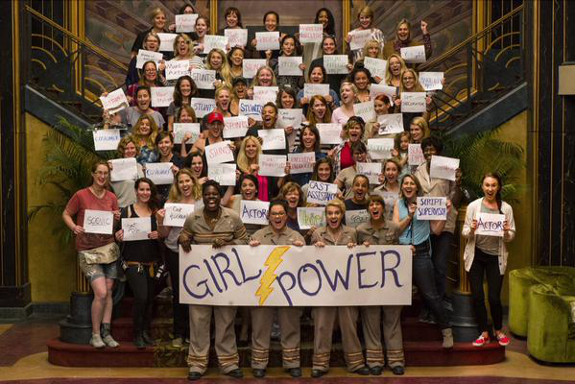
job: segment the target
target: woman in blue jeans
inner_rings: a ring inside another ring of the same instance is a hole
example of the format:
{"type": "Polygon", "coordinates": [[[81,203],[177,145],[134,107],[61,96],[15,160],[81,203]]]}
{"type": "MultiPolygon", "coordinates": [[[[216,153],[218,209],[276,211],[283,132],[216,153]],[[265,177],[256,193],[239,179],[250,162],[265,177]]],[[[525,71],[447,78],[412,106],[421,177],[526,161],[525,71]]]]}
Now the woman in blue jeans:
{"type": "MultiPolygon", "coordinates": [[[[437,291],[434,278],[435,273],[431,257],[431,251],[430,234],[440,234],[445,226],[445,221],[436,220],[430,221],[419,220],[416,215],[417,199],[423,192],[417,177],[407,173],[401,180],[400,197],[396,202],[394,207],[393,220],[398,225],[400,234],[399,243],[403,245],[411,245],[413,253],[413,280],[424,300],[426,305],[431,309],[442,331],[444,348],[453,348],[453,336],[447,313],[446,313],[442,304],[442,300],[437,291]]],[[[448,211],[451,205],[448,203],[448,211]]]]}

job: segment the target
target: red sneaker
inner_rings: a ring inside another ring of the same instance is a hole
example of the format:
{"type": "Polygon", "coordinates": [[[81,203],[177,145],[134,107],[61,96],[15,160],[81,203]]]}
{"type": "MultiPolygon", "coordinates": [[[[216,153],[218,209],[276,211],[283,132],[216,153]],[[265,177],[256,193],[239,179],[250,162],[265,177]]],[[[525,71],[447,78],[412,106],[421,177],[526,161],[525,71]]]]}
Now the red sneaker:
{"type": "Polygon", "coordinates": [[[501,332],[496,336],[498,341],[498,342],[500,345],[505,347],[505,346],[509,345],[510,341],[509,337],[502,332],[501,332]]]}
{"type": "Polygon", "coordinates": [[[482,347],[490,342],[490,340],[488,336],[486,337],[482,336],[484,335],[482,334],[471,344],[476,347],[482,347]]]}

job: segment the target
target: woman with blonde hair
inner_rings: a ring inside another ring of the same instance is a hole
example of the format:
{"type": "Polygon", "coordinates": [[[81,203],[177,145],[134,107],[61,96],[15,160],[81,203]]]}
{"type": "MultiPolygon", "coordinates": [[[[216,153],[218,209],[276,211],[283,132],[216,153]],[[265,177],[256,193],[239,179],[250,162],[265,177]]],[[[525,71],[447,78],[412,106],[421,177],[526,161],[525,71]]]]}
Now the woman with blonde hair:
{"type": "Polygon", "coordinates": [[[262,176],[258,175],[259,167],[259,157],[262,153],[262,148],[259,140],[253,136],[247,136],[241,142],[237,158],[237,165],[240,175],[253,175],[257,178],[258,184],[258,198],[263,201],[269,201],[269,185],[270,179],[266,176],[262,176]]]}
{"type": "Polygon", "coordinates": [[[167,20],[165,12],[160,7],[156,7],[151,11],[150,16],[150,20],[153,26],[138,34],[132,46],[131,51],[131,58],[137,57],[138,50],[142,47],[146,37],[149,32],[160,33],[167,33],[169,32],[165,25],[167,20]]]}
{"type": "MultiPolygon", "coordinates": [[[[139,178],[144,177],[143,169],[141,164],[137,163],[137,173],[136,177],[130,180],[112,181],[111,184],[112,189],[118,200],[118,204],[120,208],[124,208],[136,202],[136,196],[134,186],[135,181],[139,178]]],[[[117,158],[121,159],[132,158],[137,158],[140,152],[140,149],[136,140],[132,135],[127,135],[122,138],[119,143],[117,149],[117,158]]],[[[110,169],[112,169],[112,162],[108,162],[110,169]]]]}
{"type": "MultiPolygon", "coordinates": [[[[411,25],[408,20],[404,18],[397,24],[395,40],[391,40],[385,43],[383,54],[384,58],[389,58],[393,54],[399,54],[402,48],[404,48],[422,45],[421,43],[416,42],[411,39],[411,25]]],[[[426,59],[430,58],[432,54],[432,47],[430,35],[428,29],[428,24],[422,19],[420,25],[423,37],[423,45],[425,49],[426,59]]]]}
{"type": "MultiPolygon", "coordinates": [[[[401,72],[401,84],[399,90],[399,96],[394,102],[397,108],[401,111],[401,107],[402,97],[403,92],[425,92],[425,90],[419,81],[417,73],[414,69],[408,68],[401,72]]],[[[426,112],[403,112],[404,127],[407,131],[409,127],[409,122],[416,117],[423,117],[428,120],[428,111],[431,105],[432,100],[430,96],[426,96],[426,104],[427,108],[426,112]]]]}
{"type": "Polygon", "coordinates": [[[247,92],[248,98],[253,99],[254,87],[257,86],[277,86],[277,80],[274,72],[272,68],[268,66],[262,66],[257,70],[252,82],[247,92]]]}
{"type": "Polygon", "coordinates": [[[225,52],[220,49],[214,48],[207,54],[205,69],[216,70],[216,86],[224,85],[228,87],[232,85],[232,78],[230,66],[227,59],[225,52]]]}
{"type": "Polygon", "coordinates": [[[358,89],[353,83],[348,81],[343,81],[340,88],[341,103],[340,107],[334,110],[332,116],[332,123],[345,124],[351,117],[355,115],[354,109],[354,105],[357,100],[358,89]]]}
{"type": "MultiPolygon", "coordinates": [[[[374,21],[374,12],[370,6],[366,5],[360,9],[357,16],[357,20],[360,26],[347,34],[346,38],[346,42],[350,44],[354,33],[371,30],[371,39],[379,42],[380,46],[383,46],[383,41],[384,37],[383,33],[380,29],[373,27],[374,21]]],[[[349,50],[349,56],[353,63],[362,57],[364,53],[362,48],[359,49],[349,50]]]]}
{"type": "Polygon", "coordinates": [[[402,57],[398,54],[394,53],[388,57],[388,65],[386,71],[385,84],[390,86],[399,87],[401,86],[401,75],[403,71],[407,69],[406,64],[402,57]]]}
{"type": "Polygon", "coordinates": [[[190,65],[189,70],[197,68],[204,68],[204,64],[201,58],[196,55],[192,45],[192,41],[188,35],[181,32],[174,40],[173,47],[175,57],[170,61],[181,61],[188,60],[190,65]]]}
{"type": "Polygon", "coordinates": [[[148,115],[141,115],[132,131],[132,135],[137,144],[140,148],[140,153],[137,158],[138,163],[145,165],[145,164],[157,161],[158,156],[155,143],[159,131],[154,119],[148,115]]]}

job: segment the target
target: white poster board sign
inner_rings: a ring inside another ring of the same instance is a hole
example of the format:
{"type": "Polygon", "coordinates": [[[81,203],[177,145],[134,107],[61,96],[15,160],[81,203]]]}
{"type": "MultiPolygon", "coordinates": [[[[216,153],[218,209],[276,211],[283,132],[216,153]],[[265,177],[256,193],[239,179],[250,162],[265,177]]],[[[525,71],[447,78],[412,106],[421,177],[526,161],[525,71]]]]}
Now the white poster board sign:
{"type": "Polygon", "coordinates": [[[403,118],[403,114],[399,113],[395,114],[390,114],[378,115],[377,120],[380,125],[378,132],[379,135],[383,135],[394,134],[400,133],[404,131],[403,118]]]}
{"type": "Polygon", "coordinates": [[[247,45],[248,35],[248,29],[224,29],[224,35],[228,40],[228,45],[232,48],[237,46],[241,47],[245,47],[247,45]]]}
{"type": "Polygon", "coordinates": [[[215,88],[214,83],[216,79],[216,72],[217,71],[213,70],[194,68],[191,72],[191,77],[194,81],[198,89],[203,89],[210,90],[215,88]]]}
{"type": "Polygon", "coordinates": [[[281,177],[285,176],[285,169],[287,162],[287,157],[284,155],[271,155],[261,154],[259,157],[259,166],[260,168],[258,172],[259,176],[264,176],[281,177]]]}
{"type": "Polygon", "coordinates": [[[116,150],[119,142],[121,139],[120,130],[116,129],[101,129],[99,130],[93,131],[93,137],[94,147],[96,151],[101,151],[116,150]]]}
{"type": "Polygon", "coordinates": [[[258,131],[258,136],[262,138],[263,142],[262,146],[262,150],[267,150],[286,149],[286,144],[285,133],[283,129],[263,129],[258,131]]]}
{"type": "Polygon", "coordinates": [[[128,180],[135,180],[138,178],[138,174],[137,163],[135,158],[123,158],[119,159],[108,160],[112,165],[112,169],[110,173],[110,177],[112,182],[128,180]]]}
{"type": "Polygon", "coordinates": [[[397,96],[397,91],[398,91],[397,87],[387,85],[382,83],[378,84],[371,84],[370,87],[370,96],[373,100],[377,95],[382,94],[384,94],[388,96],[393,106],[394,99],[393,101],[393,97],[397,96]]]}
{"type": "Polygon", "coordinates": [[[501,214],[497,214],[485,213],[479,212],[476,217],[477,223],[477,227],[474,235],[494,236],[499,237],[504,237],[504,230],[503,228],[505,220],[505,215],[501,214]]]}
{"type": "Polygon", "coordinates": [[[426,91],[430,91],[439,90],[443,89],[444,72],[419,72],[419,81],[420,83],[426,91]]]}
{"type": "Polygon", "coordinates": [[[336,144],[341,144],[342,142],[341,134],[342,128],[342,124],[330,123],[328,124],[316,124],[317,129],[320,133],[320,143],[329,145],[336,144]]]}
{"type": "Polygon", "coordinates": [[[160,51],[169,52],[173,52],[173,48],[174,42],[178,35],[174,33],[159,33],[157,34],[160,40],[160,45],[159,49],[160,51]]]}
{"type": "Polygon", "coordinates": [[[102,104],[102,108],[112,114],[116,113],[121,110],[129,107],[129,104],[125,94],[122,88],[119,88],[109,93],[105,96],[101,96],[100,100],[102,104]]]}
{"type": "Polygon", "coordinates": [[[175,14],[176,33],[182,33],[195,32],[195,27],[196,21],[200,14],[175,14]]]}
{"type": "Polygon", "coordinates": [[[114,221],[113,212],[111,211],[89,210],[85,210],[83,226],[85,233],[113,235],[113,227],[114,221]]]}
{"type": "Polygon", "coordinates": [[[376,115],[374,107],[374,101],[366,101],[368,102],[357,103],[353,105],[354,115],[361,117],[366,122],[371,122],[376,120],[376,115]]]}
{"type": "Polygon", "coordinates": [[[197,118],[201,118],[210,113],[216,108],[215,100],[208,98],[191,98],[191,105],[194,110],[196,114],[197,118]]]}
{"type": "Polygon", "coordinates": [[[262,201],[258,201],[242,200],[240,206],[240,215],[242,222],[246,224],[267,225],[268,223],[269,202],[262,201]]]}
{"type": "Polygon", "coordinates": [[[256,32],[255,35],[257,43],[257,51],[277,50],[281,49],[280,48],[280,35],[278,30],[273,32],[256,32]]]}
{"type": "Polygon", "coordinates": [[[278,74],[281,76],[302,76],[303,72],[300,68],[300,66],[302,63],[302,56],[278,56],[278,74]]]}
{"type": "Polygon", "coordinates": [[[188,142],[193,144],[199,138],[200,134],[200,123],[174,123],[173,125],[174,143],[181,143],[186,133],[190,133],[192,137],[188,142]]]}
{"type": "Polygon", "coordinates": [[[236,186],[236,164],[222,163],[216,164],[210,164],[208,167],[208,179],[217,181],[221,186],[236,186]]]}
{"type": "Polygon", "coordinates": [[[391,152],[394,147],[394,138],[376,138],[374,139],[368,139],[367,147],[369,155],[372,160],[382,160],[391,158],[392,156],[391,152]]]}
{"type": "Polygon", "coordinates": [[[188,60],[170,60],[165,63],[165,74],[166,80],[176,80],[183,76],[190,74],[189,69],[190,65],[188,60]]]}
{"type": "Polygon", "coordinates": [[[204,38],[204,52],[208,53],[209,52],[213,49],[219,49],[225,52],[227,47],[228,42],[226,36],[214,35],[205,35],[204,38]]]}
{"type": "Polygon", "coordinates": [[[345,216],[345,225],[355,228],[361,224],[369,222],[370,218],[369,212],[365,208],[360,210],[350,210],[346,211],[345,216]]]}
{"type": "Polygon", "coordinates": [[[347,67],[348,61],[348,55],[327,55],[323,57],[324,66],[326,69],[327,74],[343,74],[348,75],[349,71],[347,67]]]}
{"type": "Polygon", "coordinates": [[[446,197],[434,197],[429,196],[425,197],[417,197],[417,201],[416,216],[418,220],[446,220],[447,214],[447,201],[446,197]]]}
{"type": "Polygon", "coordinates": [[[426,61],[425,47],[422,45],[418,45],[420,46],[404,47],[400,49],[400,54],[406,63],[425,63],[426,61]]]}
{"type": "Polygon", "coordinates": [[[262,103],[254,100],[242,99],[239,102],[239,115],[249,117],[256,121],[262,121],[261,113],[263,109],[262,103]]]}
{"type": "Polygon", "coordinates": [[[326,205],[330,201],[336,198],[338,190],[337,184],[334,184],[311,180],[308,185],[308,189],[306,199],[306,203],[312,203],[322,205],[326,205]]]}
{"type": "Polygon", "coordinates": [[[165,214],[163,223],[165,226],[174,227],[183,227],[184,223],[188,216],[194,213],[194,204],[187,204],[169,203],[164,204],[165,214]]]}
{"type": "Polygon", "coordinates": [[[364,57],[364,65],[370,72],[373,77],[378,77],[384,80],[385,78],[387,67],[387,60],[380,59],[368,57],[364,57]]]}
{"type": "Polygon", "coordinates": [[[242,74],[244,78],[248,79],[252,79],[255,75],[257,71],[259,68],[267,65],[266,59],[244,59],[242,64],[242,68],[243,72],[242,74]]]}
{"type": "Polygon", "coordinates": [[[298,108],[296,109],[278,109],[278,117],[277,126],[281,128],[292,127],[295,129],[300,129],[303,118],[303,113],[302,109],[298,108]]]}
{"type": "Polygon", "coordinates": [[[314,96],[317,95],[324,96],[324,97],[329,95],[329,84],[321,84],[309,83],[305,83],[304,86],[304,97],[310,99],[314,96]]]}
{"type": "Polygon", "coordinates": [[[269,102],[275,103],[277,98],[277,94],[280,88],[276,86],[254,86],[253,89],[254,93],[253,96],[253,100],[259,102],[262,106],[269,102]]]}
{"type": "Polygon", "coordinates": [[[156,108],[163,107],[167,107],[173,102],[173,98],[174,88],[173,86],[169,87],[150,87],[151,93],[151,106],[156,108]]]}
{"type": "Polygon", "coordinates": [[[152,232],[151,217],[147,217],[145,218],[122,218],[121,223],[123,231],[123,241],[130,241],[149,240],[148,234],[152,232]]]}
{"type": "Polygon", "coordinates": [[[370,184],[375,185],[379,185],[379,176],[382,172],[382,163],[356,163],[357,167],[357,173],[367,176],[370,184]]]}
{"type": "Polygon", "coordinates": [[[367,42],[372,39],[372,32],[370,28],[365,30],[356,30],[349,33],[351,35],[350,48],[352,50],[358,50],[363,48],[367,42]]]}
{"type": "Polygon", "coordinates": [[[307,152],[303,153],[288,153],[288,160],[290,164],[290,174],[312,173],[316,160],[314,152],[307,152]]]}
{"type": "Polygon", "coordinates": [[[226,138],[237,138],[235,137],[243,138],[246,134],[249,128],[248,121],[248,116],[235,116],[233,117],[224,117],[224,124],[223,137],[226,138]]]}
{"type": "Polygon", "coordinates": [[[323,38],[323,24],[299,24],[299,40],[301,44],[316,43],[321,43],[323,38]]]}
{"type": "Polygon", "coordinates": [[[169,162],[164,163],[147,163],[145,169],[146,177],[153,181],[157,185],[173,184],[174,179],[174,175],[172,169],[173,163],[169,162]]]}
{"type": "Polygon", "coordinates": [[[409,144],[408,151],[408,164],[411,166],[417,166],[426,161],[421,147],[421,144],[409,144]]]}
{"type": "Polygon", "coordinates": [[[430,178],[444,179],[448,180],[455,181],[456,175],[456,171],[459,167],[460,160],[458,159],[446,157],[441,156],[433,155],[431,159],[430,170],[430,178]]]}
{"type": "Polygon", "coordinates": [[[228,162],[233,162],[234,160],[233,152],[230,146],[230,141],[224,141],[212,144],[205,147],[205,154],[208,165],[218,164],[228,162]]]}
{"type": "Polygon", "coordinates": [[[426,92],[401,92],[401,113],[422,113],[426,112],[426,106],[427,108],[426,99],[426,92]]]}
{"type": "Polygon", "coordinates": [[[158,65],[163,59],[163,55],[161,52],[157,52],[140,49],[138,51],[136,63],[136,68],[139,69],[143,69],[144,64],[149,61],[153,61],[158,65]]]}
{"type": "Polygon", "coordinates": [[[314,227],[318,228],[326,225],[325,211],[325,207],[298,207],[297,209],[298,225],[301,230],[308,229],[314,227]]]}

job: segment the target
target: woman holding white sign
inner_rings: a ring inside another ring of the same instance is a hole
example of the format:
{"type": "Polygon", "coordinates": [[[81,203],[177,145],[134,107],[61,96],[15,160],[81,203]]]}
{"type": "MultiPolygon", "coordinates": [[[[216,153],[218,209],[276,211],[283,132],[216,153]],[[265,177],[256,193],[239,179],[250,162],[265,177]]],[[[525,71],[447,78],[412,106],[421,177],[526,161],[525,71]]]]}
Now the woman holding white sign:
{"type": "MultiPolygon", "coordinates": [[[[392,54],[399,54],[402,48],[412,47],[422,45],[421,43],[416,42],[411,39],[411,25],[407,19],[402,19],[397,25],[396,34],[396,38],[387,42],[384,47],[384,58],[390,58],[392,54]]],[[[432,47],[430,35],[428,29],[428,24],[422,19],[420,25],[422,34],[426,60],[432,56],[432,47]]]]}
{"type": "MultiPolygon", "coordinates": [[[[136,172],[131,176],[133,177],[123,180],[111,181],[112,189],[117,197],[119,206],[121,208],[127,207],[127,206],[136,202],[136,196],[134,186],[135,179],[144,177],[143,169],[141,164],[136,162],[136,172]]],[[[139,154],[140,150],[136,141],[132,135],[128,135],[123,137],[119,142],[117,151],[118,159],[128,159],[132,158],[135,159],[139,154]]],[[[112,173],[113,172],[112,165],[113,161],[109,161],[108,163],[112,173]]]]}
{"type": "Polygon", "coordinates": [[[345,81],[340,85],[341,106],[333,111],[332,118],[332,123],[342,124],[346,124],[350,117],[355,116],[354,105],[357,101],[357,95],[358,91],[356,86],[351,82],[345,81]]]}
{"type": "Polygon", "coordinates": [[[245,57],[245,50],[240,47],[234,47],[228,52],[227,57],[228,63],[230,67],[230,72],[232,79],[232,81],[237,78],[243,77],[243,61],[245,57]]]}
{"type": "MultiPolygon", "coordinates": [[[[313,366],[311,376],[316,378],[324,375],[328,372],[329,366],[333,332],[336,316],[339,320],[339,324],[342,335],[342,343],[348,371],[362,375],[369,375],[369,369],[365,364],[361,343],[358,336],[356,326],[359,312],[357,307],[343,307],[332,306],[328,307],[315,307],[311,310],[314,323],[314,343],[313,366]]],[[[318,228],[312,235],[311,244],[321,248],[328,246],[341,246],[354,247],[357,243],[357,234],[355,229],[342,224],[346,211],[344,203],[337,198],[327,203],[325,207],[327,226],[318,228]]]]}
{"type": "Polygon", "coordinates": [[[156,162],[158,158],[155,142],[158,135],[158,128],[153,118],[147,115],[142,115],[138,120],[132,131],[132,135],[137,142],[140,149],[140,152],[137,158],[138,163],[142,165],[149,163],[156,162]]]}
{"type": "Polygon", "coordinates": [[[361,32],[372,31],[367,36],[369,40],[376,40],[383,47],[384,37],[383,33],[380,29],[373,27],[374,15],[375,17],[374,11],[367,5],[360,9],[357,16],[357,22],[359,23],[359,27],[349,32],[346,37],[346,41],[350,46],[349,55],[351,60],[355,63],[355,61],[362,57],[364,43],[358,44],[354,40],[358,39],[355,35],[359,36],[365,34],[361,32]]]}
{"type": "Polygon", "coordinates": [[[252,136],[247,136],[242,140],[237,158],[237,163],[238,169],[241,175],[253,175],[257,180],[258,189],[257,187],[259,201],[260,200],[265,201],[270,201],[269,190],[269,185],[270,179],[266,176],[262,176],[258,175],[259,165],[259,158],[262,153],[261,145],[258,139],[252,136]]]}
{"type": "Polygon", "coordinates": [[[514,239],[516,231],[512,207],[501,199],[501,192],[503,184],[499,175],[488,173],[483,177],[482,186],[484,197],[476,200],[468,205],[462,234],[467,240],[464,253],[465,268],[469,276],[474,310],[479,326],[481,334],[472,344],[477,347],[482,347],[490,342],[490,334],[491,328],[488,324],[484,293],[484,275],[487,275],[488,297],[495,336],[501,346],[509,345],[510,340],[502,330],[502,308],[500,296],[507,264],[508,252],[506,244],[514,239]],[[490,221],[489,215],[494,215],[490,221]]]}
{"type": "MultiPolygon", "coordinates": [[[[135,98],[137,91],[140,86],[146,86],[151,88],[156,87],[164,86],[166,82],[163,76],[158,72],[164,70],[164,64],[157,65],[155,61],[146,61],[143,66],[141,71],[143,76],[140,76],[138,81],[128,86],[127,89],[126,96],[129,101],[131,106],[137,105],[137,101],[135,98]]],[[[157,107],[152,109],[157,110],[157,107]]]]}
{"type": "Polygon", "coordinates": [[[282,70],[280,62],[282,58],[294,57],[295,58],[299,56],[301,62],[301,47],[299,42],[293,35],[285,35],[281,38],[280,45],[280,54],[278,58],[271,58],[268,60],[268,64],[274,71],[276,75],[278,85],[281,86],[285,85],[289,86],[297,91],[303,87],[303,71],[305,70],[305,66],[302,62],[298,67],[300,75],[284,75],[280,74],[282,70]]]}
{"type": "Polygon", "coordinates": [[[403,114],[404,129],[408,130],[410,123],[410,121],[416,117],[422,117],[428,121],[429,113],[428,111],[431,106],[432,98],[425,93],[425,90],[419,81],[418,76],[415,70],[408,68],[401,73],[401,85],[399,89],[399,96],[394,102],[396,106],[403,114]],[[421,112],[405,112],[406,107],[402,107],[402,98],[404,93],[408,93],[413,94],[413,93],[425,95],[425,111],[421,112]]]}
{"type": "MultiPolygon", "coordinates": [[[[312,68],[316,66],[320,66],[326,68],[330,67],[325,63],[332,58],[326,58],[326,56],[334,55],[338,55],[337,42],[334,36],[325,36],[322,41],[322,49],[323,53],[322,57],[314,59],[310,64],[309,68],[312,68]]],[[[329,73],[326,77],[326,81],[330,86],[330,90],[336,90],[340,88],[342,82],[345,78],[349,71],[347,67],[348,62],[347,55],[341,55],[339,57],[344,57],[343,64],[346,64],[333,70],[338,73],[329,73]]],[[[341,62],[337,60],[333,60],[333,62],[337,63],[341,62]]]]}
{"type": "MultiPolygon", "coordinates": [[[[146,115],[151,116],[158,127],[162,128],[165,124],[165,120],[161,113],[151,108],[151,91],[149,86],[141,85],[137,88],[136,95],[136,105],[123,109],[119,112],[122,119],[122,123],[134,127],[141,116],[146,115]]],[[[103,96],[108,95],[105,92],[103,96]]]]}
{"type": "Polygon", "coordinates": [[[194,42],[194,45],[192,51],[201,58],[204,58],[207,54],[204,48],[204,37],[208,34],[210,27],[210,19],[204,16],[199,16],[196,20],[195,30],[197,38],[194,42]]]}
{"type": "Polygon", "coordinates": [[[192,41],[187,34],[181,33],[176,38],[174,41],[174,58],[170,61],[182,61],[189,60],[189,71],[195,68],[204,68],[204,64],[201,58],[195,54],[195,51],[192,47],[192,41]]]}
{"type": "Polygon", "coordinates": [[[399,88],[401,85],[401,74],[407,67],[403,59],[399,54],[393,53],[395,54],[390,55],[388,59],[388,65],[386,70],[385,85],[391,86],[399,88]]]}
{"type": "MultiPolygon", "coordinates": [[[[314,166],[314,170],[310,179],[310,181],[318,181],[331,184],[334,183],[335,173],[332,160],[329,158],[325,157],[317,160],[314,166]]],[[[309,189],[309,182],[301,187],[303,194],[304,198],[306,197],[309,189]]],[[[311,203],[306,203],[306,206],[314,207],[319,205],[311,203]]]]}
{"type": "MultiPolygon", "coordinates": [[[[308,80],[307,80],[309,84],[328,84],[328,76],[325,67],[320,64],[311,64],[308,74],[308,80]]],[[[340,101],[338,96],[336,92],[330,86],[328,95],[322,95],[332,110],[340,105],[340,101]]],[[[303,109],[304,114],[309,114],[308,108],[311,104],[311,98],[304,97],[304,89],[300,89],[296,97],[303,109]]]]}
{"type": "Polygon", "coordinates": [[[114,282],[118,274],[116,261],[119,256],[119,249],[114,240],[113,227],[120,217],[120,213],[116,196],[111,192],[107,190],[110,170],[108,164],[104,161],[98,161],[91,167],[92,184],[88,187],[80,190],[75,193],[67,204],[62,216],[65,224],[74,233],[76,249],[78,253],[78,266],[89,281],[94,294],[91,309],[92,335],[89,344],[96,348],[117,347],[120,345],[111,337],[111,321],[113,306],[112,293],[114,282]]]}
{"type": "Polygon", "coordinates": [[[206,69],[215,70],[216,72],[216,80],[214,84],[215,88],[221,85],[231,86],[232,82],[232,78],[229,64],[225,52],[220,49],[214,48],[208,54],[206,61],[206,69]]]}
{"type": "MultiPolygon", "coordinates": [[[[393,215],[393,220],[399,227],[400,234],[399,243],[403,245],[411,245],[413,252],[413,281],[425,303],[431,310],[441,330],[443,338],[443,348],[449,349],[453,347],[453,335],[448,316],[443,306],[443,302],[436,289],[434,268],[431,258],[431,246],[430,237],[431,233],[440,234],[445,226],[445,220],[433,220],[429,221],[419,220],[416,213],[417,205],[417,197],[422,195],[422,189],[417,178],[409,174],[402,177],[400,197],[395,203],[393,215]]],[[[448,211],[450,207],[448,203],[448,211]]]]}
{"type": "MultiPolygon", "coordinates": [[[[193,79],[188,75],[179,77],[174,88],[174,93],[173,100],[168,107],[167,111],[168,121],[168,127],[170,132],[173,132],[173,125],[176,119],[175,116],[178,109],[185,105],[191,105],[191,98],[199,96],[199,91],[193,79]]],[[[194,114],[194,120],[190,122],[195,122],[195,111],[194,114]]]]}
{"type": "Polygon", "coordinates": [[[159,207],[156,188],[153,182],[146,178],[140,178],[135,183],[134,187],[137,198],[136,202],[123,209],[121,213],[121,219],[134,218],[147,219],[151,221],[151,230],[148,234],[148,240],[124,241],[125,229],[120,229],[115,233],[115,237],[118,242],[122,242],[122,266],[134,296],[133,314],[134,328],[134,344],[138,349],[142,349],[149,345],[155,344],[149,333],[152,316],[152,308],[155,291],[155,283],[154,279],[156,267],[160,257],[159,237],[157,226],[156,213],[159,207]]]}
{"type": "MultiPolygon", "coordinates": [[[[174,147],[173,135],[169,132],[160,132],[156,139],[156,144],[159,156],[158,162],[168,163],[172,163],[171,169],[174,175],[184,166],[184,159],[180,157],[177,153],[173,151],[174,147]]],[[[169,193],[172,184],[163,184],[157,186],[160,199],[160,203],[162,206],[168,198],[169,193]]]]}
{"type": "MultiPolygon", "coordinates": [[[[128,68],[128,72],[126,78],[126,84],[128,87],[133,84],[138,83],[142,75],[141,72],[145,75],[145,71],[142,66],[142,70],[137,69],[138,60],[136,55],[130,61],[128,68]]],[[[142,46],[143,50],[153,52],[159,52],[160,42],[159,36],[154,32],[148,32],[146,35],[142,46]]],[[[159,63],[163,66],[159,69],[162,70],[164,69],[163,64],[164,62],[163,60],[159,63]]]]}
{"type": "Polygon", "coordinates": [[[374,120],[366,122],[365,130],[367,138],[379,138],[392,137],[389,133],[385,133],[385,127],[380,131],[381,125],[378,120],[379,116],[381,116],[389,114],[392,108],[392,104],[391,100],[389,96],[385,94],[378,94],[373,100],[375,113],[376,115],[374,120]]]}
{"type": "MultiPolygon", "coordinates": [[[[321,152],[320,141],[320,135],[318,130],[313,124],[305,127],[301,130],[301,138],[300,144],[294,153],[314,153],[314,160],[316,164],[318,160],[325,158],[326,154],[321,152]]],[[[289,180],[297,182],[301,186],[306,185],[312,177],[312,172],[298,173],[291,173],[291,164],[288,163],[288,174],[289,180]]],[[[313,96],[317,98],[322,96],[313,96]]]]}
{"type": "Polygon", "coordinates": [[[138,33],[136,38],[132,46],[131,51],[131,58],[137,57],[139,48],[143,46],[144,41],[147,34],[151,32],[158,33],[168,33],[169,31],[166,27],[166,23],[167,19],[166,16],[165,11],[158,7],[152,10],[150,16],[150,20],[152,24],[152,27],[142,32],[138,33]]]}
{"type": "Polygon", "coordinates": [[[365,134],[365,123],[362,117],[356,116],[352,116],[345,124],[343,128],[343,137],[345,141],[339,153],[339,161],[340,169],[344,169],[356,164],[356,161],[353,159],[351,147],[355,143],[363,141],[365,134]]]}

